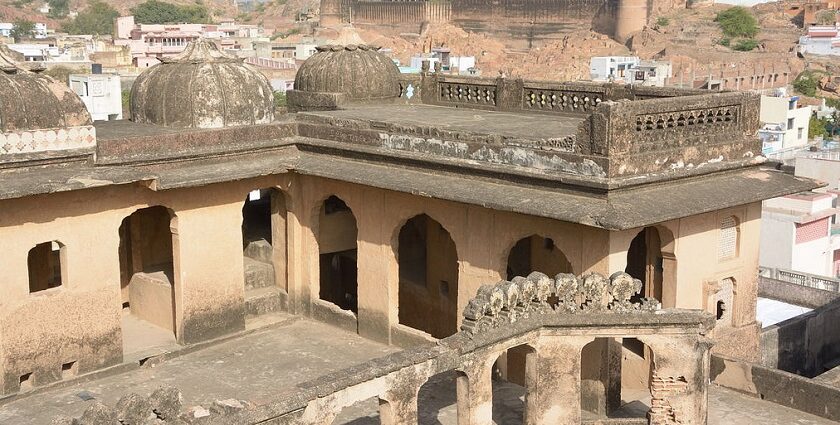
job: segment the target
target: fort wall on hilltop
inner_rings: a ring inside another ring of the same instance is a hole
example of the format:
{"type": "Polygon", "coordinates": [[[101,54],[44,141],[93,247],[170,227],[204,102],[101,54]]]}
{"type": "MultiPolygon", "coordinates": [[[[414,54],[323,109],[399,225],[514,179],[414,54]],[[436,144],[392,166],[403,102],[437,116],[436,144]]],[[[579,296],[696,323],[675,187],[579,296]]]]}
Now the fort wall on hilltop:
{"type": "Polygon", "coordinates": [[[341,23],[381,26],[397,32],[417,31],[420,24],[450,22],[468,31],[490,34],[510,39],[516,44],[526,41],[528,47],[559,37],[562,33],[575,30],[589,29],[612,36],[621,41],[642,28],[657,15],[669,10],[686,7],[686,2],[681,0],[501,0],[490,2],[482,0],[415,1],[321,0],[322,26],[334,26],[341,23]]]}

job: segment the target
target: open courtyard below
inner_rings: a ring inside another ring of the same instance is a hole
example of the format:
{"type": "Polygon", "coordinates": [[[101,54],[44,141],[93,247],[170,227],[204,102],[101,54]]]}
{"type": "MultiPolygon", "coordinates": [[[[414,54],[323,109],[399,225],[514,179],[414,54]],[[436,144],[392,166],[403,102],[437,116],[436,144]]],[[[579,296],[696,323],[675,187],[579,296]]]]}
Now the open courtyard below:
{"type": "MultiPolygon", "coordinates": [[[[0,408],[0,423],[22,425],[48,424],[54,417],[62,415],[77,417],[96,399],[112,407],[122,395],[132,393],[147,395],[160,386],[175,386],[182,392],[184,409],[200,406],[208,408],[216,401],[235,399],[258,405],[268,403],[294,391],[297,385],[396,351],[398,348],[377,343],[328,325],[306,319],[280,315],[276,323],[160,362],[149,361],[146,365],[123,373],[113,374],[101,373],[101,377],[68,382],[4,401],[0,408]]],[[[761,423],[771,425],[821,425],[835,422],[744,395],[721,387],[709,386],[709,425],[733,425],[761,423]]],[[[421,424],[456,425],[455,391],[451,381],[442,379],[430,382],[420,390],[419,415],[421,424]]],[[[521,387],[503,382],[494,385],[494,421],[499,424],[521,423],[523,391],[521,387]]],[[[372,400],[345,408],[336,420],[336,424],[366,425],[379,423],[376,402],[372,400]]]]}

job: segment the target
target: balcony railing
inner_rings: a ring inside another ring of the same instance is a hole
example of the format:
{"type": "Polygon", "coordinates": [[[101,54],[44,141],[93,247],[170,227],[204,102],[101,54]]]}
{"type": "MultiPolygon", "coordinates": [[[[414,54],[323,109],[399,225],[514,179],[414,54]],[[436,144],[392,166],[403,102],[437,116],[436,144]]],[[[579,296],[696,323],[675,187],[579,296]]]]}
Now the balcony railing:
{"type": "Polygon", "coordinates": [[[759,275],[764,277],[773,279],[802,286],[836,292],[840,291],[840,279],[789,270],[763,267],[759,267],[759,275]]]}

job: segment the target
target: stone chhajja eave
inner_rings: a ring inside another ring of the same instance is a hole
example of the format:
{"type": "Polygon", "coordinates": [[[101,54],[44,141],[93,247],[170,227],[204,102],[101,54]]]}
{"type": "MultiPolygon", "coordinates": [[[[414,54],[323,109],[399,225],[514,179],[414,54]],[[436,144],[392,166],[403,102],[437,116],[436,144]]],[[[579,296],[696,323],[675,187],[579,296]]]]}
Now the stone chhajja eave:
{"type": "Polygon", "coordinates": [[[570,188],[530,185],[522,181],[506,181],[503,174],[470,175],[456,169],[445,170],[435,163],[423,164],[395,161],[391,163],[374,162],[332,154],[313,152],[308,148],[309,140],[297,137],[276,140],[260,149],[232,154],[210,153],[187,161],[159,158],[153,163],[102,166],[84,162],[71,166],[26,167],[0,170],[0,199],[10,199],[39,194],[145,181],[156,190],[198,186],[291,171],[301,174],[360,184],[383,189],[416,194],[500,210],[548,218],[611,230],[630,229],[803,191],[819,187],[822,183],[760,166],[751,167],[634,188],[611,191],[604,195],[575,191],[570,188]]]}

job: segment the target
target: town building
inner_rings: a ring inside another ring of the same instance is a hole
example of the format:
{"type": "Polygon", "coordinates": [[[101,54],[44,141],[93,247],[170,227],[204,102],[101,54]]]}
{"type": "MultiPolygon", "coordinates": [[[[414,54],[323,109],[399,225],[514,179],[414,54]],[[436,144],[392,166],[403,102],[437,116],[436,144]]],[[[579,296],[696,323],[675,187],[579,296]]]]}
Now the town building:
{"type": "Polygon", "coordinates": [[[828,142],[831,147],[813,151],[805,151],[797,154],[794,165],[795,171],[795,175],[819,180],[828,183],[824,190],[838,190],[840,187],[840,152],[836,143],[828,142]]]}
{"type": "Polygon", "coordinates": [[[840,55],[840,36],[837,35],[840,30],[836,24],[829,26],[812,26],[807,29],[807,34],[800,37],[799,44],[799,51],[804,54],[825,55],[840,55]]]}
{"type": "Polygon", "coordinates": [[[624,81],[629,74],[629,70],[640,64],[640,58],[633,56],[629,57],[610,56],[606,57],[594,57],[590,58],[590,79],[593,81],[624,81]]]}
{"type": "Polygon", "coordinates": [[[786,96],[784,90],[777,90],[773,96],[761,95],[760,119],[762,126],[758,132],[762,145],[762,154],[770,155],[777,159],[784,159],[779,156],[788,153],[792,157],[796,152],[809,144],[808,132],[812,111],[810,106],[800,106],[798,96],[786,96]]]}
{"type": "Polygon", "coordinates": [[[838,277],[837,273],[840,268],[840,238],[835,229],[837,210],[837,193],[821,193],[809,191],[777,198],[765,201],[762,212],[762,230],[760,256],[760,265],[765,268],[806,273],[830,277],[838,277]]]}
{"type": "Polygon", "coordinates": [[[141,68],[146,68],[156,64],[159,59],[176,56],[184,50],[188,43],[199,38],[205,38],[214,39],[224,50],[240,50],[244,48],[251,49],[253,41],[269,41],[262,26],[237,24],[230,20],[225,20],[217,24],[136,24],[133,16],[122,16],[115,19],[115,35],[114,44],[118,46],[126,46],[130,49],[134,66],[141,68]]]}
{"type": "Polygon", "coordinates": [[[92,74],[70,74],[69,79],[69,85],[72,91],[77,94],[84,104],[93,121],[102,121],[119,120],[123,118],[122,92],[120,76],[116,74],[102,74],[100,65],[95,65],[92,74]]]}
{"type": "Polygon", "coordinates": [[[142,363],[161,353],[146,344],[150,335],[169,344],[192,345],[242,331],[265,314],[279,310],[335,325],[335,333],[348,332],[393,346],[414,348],[358,365],[349,373],[320,377],[320,382],[218,423],[330,423],[344,406],[375,397],[384,424],[418,423],[417,389],[439,372],[456,375],[458,414],[472,424],[492,423],[494,375],[525,389],[525,423],[548,424],[580,423],[585,414],[604,419],[634,400],[651,402],[632,420],[656,425],[705,423],[711,352],[747,361],[758,358],[759,340],[755,309],[762,201],[820,187],[821,183],[775,170],[760,156],[758,95],[585,82],[537,82],[518,79],[465,77],[430,71],[427,62],[418,74],[402,75],[392,60],[366,45],[324,46],[301,66],[288,97],[290,113],[277,120],[269,79],[205,39],[141,73],[131,90],[131,121],[93,122],[79,97],[49,77],[25,70],[0,48],[0,147],[0,234],[4,300],[0,307],[0,394],[16,394],[129,361],[142,363]]]}

